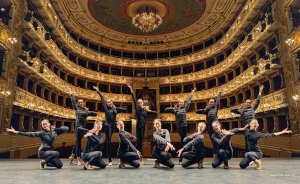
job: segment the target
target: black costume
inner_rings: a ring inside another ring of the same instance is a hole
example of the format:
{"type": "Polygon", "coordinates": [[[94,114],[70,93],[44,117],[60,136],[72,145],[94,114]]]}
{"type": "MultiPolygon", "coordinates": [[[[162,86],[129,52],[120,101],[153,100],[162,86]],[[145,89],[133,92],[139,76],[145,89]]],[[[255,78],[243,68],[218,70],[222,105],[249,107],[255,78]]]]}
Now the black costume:
{"type": "Polygon", "coordinates": [[[136,152],[138,151],[129,140],[129,139],[134,140],[136,140],[136,137],[125,131],[120,131],[119,134],[119,145],[118,152],[117,154],[119,158],[123,163],[128,164],[136,168],[140,167],[139,158],[136,152]],[[129,152],[129,147],[134,151],[135,152],[129,152]],[[130,135],[130,138],[128,139],[125,134],[130,135]]]}
{"type": "MultiPolygon", "coordinates": [[[[181,140],[181,147],[185,146],[184,145],[183,139],[186,137],[187,133],[187,129],[186,114],[188,111],[191,103],[192,97],[192,95],[189,95],[187,102],[185,103],[185,107],[177,109],[172,108],[174,107],[169,107],[165,109],[165,112],[174,114],[176,118],[177,124],[178,133],[179,133],[181,140]]],[[[182,156],[181,154],[179,161],[180,163],[182,160],[182,156]]]]}
{"type": "Polygon", "coordinates": [[[109,162],[112,162],[111,155],[111,138],[113,133],[115,129],[116,117],[117,113],[124,112],[126,111],[126,109],[118,107],[116,107],[116,109],[111,108],[106,105],[106,102],[102,94],[98,90],[97,94],[98,93],[101,99],[102,103],[105,113],[105,124],[104,128],[106,137],[105,142],[105,146],[107,155],[109,162]]]}
{"type": "Polygon", "coordinates": [[[153,137],[156,143],[154,147],[153,148],[152,153],[153,157],[157,159],[156,162],[159,163],[160,163],[170,168],[174,168],[174,164],[171,159],[172,157],[171,153],[165,152],[165,148],[166,148],[168,141],[170,144],[170,135],[168,130],[166,129],[161,129],[161,132],[156,131],[153,133],[153,137]]]}
{"type": "MultiPolygon", "coordinates": [[[[86,146],[83,150],[81,154],[81,157],[84,162],[88,162],[91,166],[92,165],[99,167],[104,168],[106,167],[106,163],[102,160],[102,152],[100,151],[96,151],[98,146],[98,145],[102,143],[104,136],[99,133],[98,135],[94,134],[90,136],[87,137],[87,141],[86,146]]],[[[83,134],[85,134],[89,132],[89,130],[79,127],[78,127],[77,131],[79,131],[83,134]]]]}
{"type": "Polygon", "coordinates": [[[83,135],[80,131],[77,131],[78,126],[79,127],[81,127],[85,128],[86,124],[87,115],[88,116],[97,116],[97,113],[93,111],[89,111],[89,113],[86,113],[85,109],[78,106],[76,102],[75,98],[73,94],[71,94],[71,101],[76,114],[75,131],[76,142],[75,143],[72,150],[72,154],[75,154],[76,157],[80,157],[81,146],[81,142],[83,135]]]}
{"type": "Polygon", "coordinates": [[[42,142],[38,150],[38,157],[41,159],[45,160],[45,163],[49,166],[55,167],[59,169],[63,166],[63,164],[60,160],[59,157],[59,153],[60,152],[52,150],[54,149],[54,144],[58,136],[63,133],[68,131],[70,129],[66,126],[61,126],[63,127],[57,128],[54,130],[49,130],[51,131],[44,130],[37,132],[18,132],[19,135],[31,137],[38,137],[40,138],[42,142]]]}

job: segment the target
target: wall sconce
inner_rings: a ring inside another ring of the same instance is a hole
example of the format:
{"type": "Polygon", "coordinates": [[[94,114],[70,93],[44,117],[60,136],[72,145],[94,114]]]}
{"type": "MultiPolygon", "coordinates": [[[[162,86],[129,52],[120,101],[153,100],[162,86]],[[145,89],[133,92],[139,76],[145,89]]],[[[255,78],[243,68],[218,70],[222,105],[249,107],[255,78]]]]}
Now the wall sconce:
{"type": "Polygon", "coordinates": [[[12,93],[9,91],[1,91],[1,95],[5,97],[7,97],[12,93]]]}
{"type": "Polygon", "coordinates": [[[294,44],[295,41],[292,39],[287,39],[286,42],[289,46],[294,44]]]}
{"type": "Polygon", "coordinates": [[[17,43],[17,39],[15,38],[8,38],[8,41],[12,44],[17,43]]]}
{"type": "Polygon", "coordinates": [[[294,100],[298,100],[299,96],[298,95],[294,95],[293,98],[294,100]]]}

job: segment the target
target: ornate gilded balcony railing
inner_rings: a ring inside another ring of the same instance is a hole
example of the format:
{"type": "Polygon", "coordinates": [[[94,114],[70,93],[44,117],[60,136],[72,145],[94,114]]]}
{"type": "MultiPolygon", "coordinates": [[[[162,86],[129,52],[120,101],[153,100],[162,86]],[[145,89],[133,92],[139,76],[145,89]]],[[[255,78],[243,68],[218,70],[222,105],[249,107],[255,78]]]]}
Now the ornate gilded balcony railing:
{"type": "MultiPolygon", "coordinates": [[[[15,99],[13,103],[15,105],[23,108],[42,113],[47,114],[51,116],[54,116],[62,118],[71,119],[75,119],[75,111],[71,109],[66,108],[56,105],[41,98],[33,94],[18,87],[16,89],[15,95],[15,99]]],[[[128,120],[132,119],[131,118],[131,114],[126,113],[122,113],[117,115],[117,119],[128,120]]],[[[105,116],[103,112],[99,112],[96,117],[88,117],[88,120],[105,119],[105,116]]]]}
{"type": "MultiPolygon", "coordinates": [[[[35,73],[37,76],[37,78],[43,78],[43,80],[49,84],[52,88],[62,92],[62,93],[67,94],[67,86],[73,90],[75,95],[82,98],[86,98],[92,100],[99,100],[98,94],[94,91],[80,88],[74,86],[63,80],[56,75],[50,70],[46,66],[43,74],[39,73],[39,69],[41,62],[38,58],[33,58],[34,63],[32,67],[28,66],[28,64],[24,62],[20,63],[31,73],[35,73]]],[[[229,94],[234,91],[237,91],[263,78],[270,73],[274,72],[273,68],[274,69],[281,67],[281,65],[277,65],[271,64],[270,70],[265,70],[265,64],[269,62],[261,59],[258,66],[259,68],[257,76],[252,73],[254,66],[251,67],[232,80],[222,86],[224,89],[223,95],[229,94]]],[[[193,100],[202,100],[211,98],[217,96],[217,93],[221,87],[220,86],[211,89],[195,92],[193,100]]],[[[180,93],[182,94],[162,95],[159,96],[160,102],[175,102],[179,99],[187,99],[189,94],[190,93],[180,93]]],[[[104,93],[102,94],[107,98],[113,99],[113,101],[124,102],[132,102],[131,95],[118,94],[104,93]]],[[[151,79],[147,79],[149,86],[153,85],[157,85],[157,80],[149,78],[151,79]]],[[[139,88],[144,86],[135,86],[135,88],[139,88]]]]}
{"type": "Polygon", "coordinates": [[[7,50],[11,50],[13,46],[13,44],[17,41],[15,37],[7,26],[0,21],[0,45],[7,50]]]}
{"type": "MultiPolygon", "coordinates": [[[[52,40],[46,41],[44,38],[45,30],[40,28],[37,32],[33,29],[32,24],[28,23],[27,26],[31,27],[30,32],[29,30],[30,35],[37,35],[33,39],[39,38],[42,42],[38,42],[42,48],[47,47],[51,52],[53,57],[63,66],[65,70],[75,74],[76,76],[80,76],[88,79],[92,81],[106,82],[109,81],[116,84],[123,84],[132,81],[132,77],[118,76],[96,72],[92,70],[80,66],[69,60],[61,51],[52,40]]],[[[245,39],[231,54],[230,56],[220,63],[212,67],[196,72],[179,76],[159,77],[159,84],[169,84],[181,82],[189,82],[203,80],[207,78],[211,77],[215,75],[219,75],[228,71],[233,68],[237,65],[237,61],[243,60],[243,56],[249,54],[249,48],[253,49],[254,42],[249,42],[245,39]]],[[[186,56],[185,58],[174,58],[169,61],[164,63],[159,66],[165,65],[166,67],[170,65],[181,65],[190,61],[191,61],[190,56],[186,56]]],[[[253,29],[252,33],[254,40],[257,39],[266,38],[273,33],[266,31],[262,33],[258,28],[260,27],[260,23],[253,29]]],[[[267,27],[267,29],[274,29],[275,25],[274,24],[267,27]]],[[[147,67],[151,67],[150,63],[147,67]]]]}
{"type": "MultiPolygon", "coordinates": [[[[271,110],[279,109],[280,108],[286,107],[288,106],[286,96],[286,89],[283,89],[262,97],[261,102],[258,109],[257,108],[256,113],[263,112],[271,110]]],[[[234,108],[238,108],[242,105],[237,105],[232,107],[224,109],[220,109],[218,112],[218,118],[221,119],[227,119],[239,117],[239,115],[234,114],[229,111],[234,108]]],[[[188,121],[199,120],[205,121],[206,118],[205,115],[201,115],[197,114],[194,112],[190,112],[188,113],[187,114],[187,119],[188,121]]],[[[169,113],[162,113],[161,112],[160,117],[163,121],[175,121],[175,116],[169,113]]],[[[256,102],[252,99],[252,103],[256,102]]]]}
{"type": "MultiPolygon", "coordinates": [[[[103,55],[85,47],[76,42],[68,33],[59,19],[49,0],[34,0],[33,3],[41,9],[38,10],[43,11],[42,15],[49,20],[46,22],[55,27],[54,32],[65,45],[67,48],[71,48],[74,53],[87,57],[91,60],[93,60],[105,62],[109,62],[114,65],[128,66],[130,63],[134,67],[148,67],[143,61],[129,60],[125,59],[121,59],[103,55]]],[[[193,55],[197,56],[192,58],[191,62],[198,61],[201,59],[215,55],[220,50],[224,49],[228,44],[235,40],[234,35],[238,35],[242,32],[237,28],[247,26],[249,17],[254,16],[253,12],[257,11],[252,8],[259,4],[263,4],[262,2],[266,0],[254,0],[252,1],[248,1],[241,12],[236,20],[231,26],[226,35],[215,44],[214,45],[199,52],[193,55]],[[219,49],[213,49],[217,47],[219,49]],[[195,58],[197,60],[192,60],[195,58]]],[[[122,47],[118,48],[118,44],[113,45],[116,49],[127,50],[131,50],[126,44],[122,43],[122,47]]],[[[147,51],[151,52],[151,49],[156,49],[153,51],[162,50],[166,50],[164,43],[160,50],[156,44],[155,47],[150,47],[147,51]]],[[[143,49],[138,45],[134,45],[134,51],[139,51],[143,50],[145,46],[142,44],[143,49]]],[[[189,42],[190,43],[180,44],[180,47],[190,46],[193,43],[189,42]]],[[[155,63],[163,63],[165,60],[158,60],[160,61],[155,61],[155,63]]],[[[201,38],[196,38],[196,37],[191,40],[201,40],[201,38]]],[[[167,49],[174,49],[171,44],[167,49]]],[[[89,39],[93,39],[92,37],[89,39]]]]}
{"type": "Polygon", "coordinates": [[[286,41],[286,44],[290,45],[289,46],[289,48],[291,52],[295,52],[299,50],[300,48],[300,26],[297,27],[297,28],[292,31],[290,35],[286,41]]]}

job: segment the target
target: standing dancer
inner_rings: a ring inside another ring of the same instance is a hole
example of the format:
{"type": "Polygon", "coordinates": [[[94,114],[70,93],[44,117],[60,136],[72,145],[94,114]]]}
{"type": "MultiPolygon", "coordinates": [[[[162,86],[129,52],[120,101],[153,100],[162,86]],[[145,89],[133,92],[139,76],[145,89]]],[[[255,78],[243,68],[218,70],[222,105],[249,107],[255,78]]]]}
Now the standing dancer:
{"type": "MultiPolygon", "coordinates": [[[[141,99],[136,100],[135,96],[133,92],[132,86],[129,84],[126,85],[130,88],[130,90],[132,95],[132,99],[134,103],[134,105],[136,112],[137,123],[136,126],[136,132],[137,138],[136,147],[139,152],[142,153],[143,136],[144,136],[146,121],[148,112],[150,114],[157,114],[157,112],[155,111],[150,110],[147,108],[143,106],[143,100],[141,99]]],[[[143,158],[141,161],[142,166],[144,163],[143,158]]]]}
{"type": "Polygon", "coordinates": [[[264,86],[262,85],[259,90],[259,94],[258,95],[255,103],[253,107],[251,105],[251,100],[249,99],[247,99],[243,105],[239,108],[232,109],[229,111],[236,114],[240,114],[242,118],[243,126],[243,127],[250,123],[251,120],[254,119],[255,119],[255,112],[258,107],[260,103],[261,95],[262,91],[264,88],[264,86]]]}
{"type": "Polygon", "coordinates": [[[214,99],[210,99],[209,101],[209,105],[204,109],[199,109],[195,112],[198,114],[205,114],[206,116],[206,120],[208,133],[213,146],[213,156],[215,157],[217,153],[216,150],[214,143],[211,137],[214,132],[214,129],[212,128],[212,124],[214,121],[218,121],[218,119],[217,114],[219,109],[220,103],[221,92],[223,91],[223,88],[221,88],[216,99],[216,102],[214,99]]]}
{"type": "Polygon", "coordinates": [[[175,151],[175,149],[173,145],[171,143],[169,131],[166,129],[161,129],[161,121],[157,119],[156,118],[153,122],[154,126],[156,130],[153,134],[153,137],[156,143],[153,148],[152,153],[153,157],[157,159],[155,162],[154,167],[156,168],[160,168],[160,163],[170,168],[174,168],[174,164],[171,159],[172,157],[171,153],[168,153],[169,150],[175,151]]]}
{"type": "Polygon", "coordinates": [[[52,167],[56,167],[56,168],[60,169],[63,165],[59,158],[59,153],[60,152],[52,150],[54,149],[54,144],[56,140],[59,135],[68,131],[70,129],[66,126],[63,126],[59,128],[55,128],[55,127],[51,125],[48,119],[44,119],[41,123],[42,129],[41,131],[35,132],[24,132],[16,131],[12,126],[11,129],[6,128],[6,131],[12,133],[18,134],[23,136],[34,137],[38,137],[40,138],[42,142],[38,150],[38,158],[43,160],[40,163],[40,169],[43,170],[45,165],[52,167]]]}
{"type": "Polygon", "coordinates": [[[111,152],[111,139],[113,132],[114,134],[116,118],[117,113],[124,112],[126,111],[126,109],[118,107],[117,106],[116,108],[111,99],[109,99],[105,100],[103,96],[97,87],[93,86],[93,87],[97,92],[99,95],[101,99],[102,103],[105,113],[105,118],[106,118],[105,122],[105,126],[104,128],[106,137],[105,142],[105,146],[108,159],[109,163],[109,167],[110,166],[112,165],[111,152]]]}
{"type": "Polygon", "coordinates": [[[83,99],[78,99],[76,104],[76,101],[74,95],[69,87],[66,88],[69,90],[69,91],[71,98],[72,105],[74,110],[75,110],[76,116],[75,129],[75,133],[76,141],[73,147],[71,156],[69,157],[70,163],[71,165],[75,156],[76,156],[78,161],[77,165],[81,165],[80,155],[81,149],[81,142],[83,135],[80,131],[77,131],[77,128],[80,127],[84,128],[86,126],[86,122],[87,116],[97,116],[97,113],[93,111],[89,111],[87,107],[85,107],[85,103],[83,99]]]}
{"type": "Polygon", "coordinates": [[[128,164],[136,168],[138,168],[140,165],[139,161],[138,161],[141,157],[141,153],[136,149],[130,141],[129,139],[134,140],[136,140],[136,137],[135,137],[129,133],[124,130],[124,122],[122,121],[118,121],[117,123],[117,127],[119,130],[119,145],[118,152],[117,154],[120,160],[119,167],[120,168],[125,168],[125,164],[128,164]],[[129,147],[134,151],[135,152],[129,152],[129,147]]]}
{"type": "MultiPolygon", "coordinates": [[[[170,107],[166,108],[165,111],[165,112],[174,114],[176,118],[177,124],[178,133],[179,133],[181,140],[181,145],[179,146],[183,147],[184,146],[183,139],[186,137],[187,133],[187,127],[186,114],[189,109],[191,102],[193,94],[196,90],[196,88],[194,88],[188,98],[187,102],[185,104],[183,100],[179,100],[179,103],[174,105],[174,108],[170,107]]],[[[179,159],[179,164],[181,164],[182,160],[182,154],[179,159]]]]}
{"type": "MultiPolygon", "coordinates": [[[[255,112],[258,107],[260,103],[261,95],[262,91],[264,88],[264,86],[262,85],[259,90],[259,94],[258,95],[255,103],[253,107],[251,105],[251,100],[249,99],[247,99],[243,105],[239,108],[232,109],[229,111],[236,114],[240,114],[242,118],[243,127],[250,123],[251,120],[254,119],[255,119],[255,112]]],[[[245,139],[245,148],[247,151],[246,137],[245,139]]]]}
{"type": "Polygon", "coordinates": [[[221,126],[219,122],[218,121],[214,121],[212,124],[212,128],[213,128],[215,133],[213,134],[212,134],[211,138],[214,142],[215,143],[216,155],[213,160],[212,163],[212,167],[215,168],[219,167],[222,163],[223,161],[224,165],[223,168],[225,169],[229,169],[228,160],[230,160],[231,159],[233,155],[233,151],[230,140],[230,135],[231,135],[235,134],[231,131],[221,130],[221,126]]]}
{"type": "Polygon", "coordinates": [[[198,167],[196,167],[200,169],[203,168],[203,160],[205,156],[204,139],[203,131],[204,133],[206,126],[206,124],[202,122],[198,124],[198,128],[197,132],[189,136],[184,138],[184,141],[185,145],[181,149],[177,151],[179,158],[182,154],[183,159],[182,166],[183,167],[185,168],[196,163],[198,163],[198,167]],[[189,151],[182,153],[185,150],[192,150],[190,151],[189,151]]]}
{"type": "Polygon", "coordinates": [[[245,137],[247,146],[246,145],[247,149],[245,154],[245,158],[242,159],[239,165],[243,169],[244,169],[250,165],[256,164],[256,169],[261,169],[261,160],[263,156],[263,154],[258,145],[257,142],[260,138],[265,138],[274,137],[283,134],[287,133],[291,133],[293,132],[287,129],[289,128],[287,128],[280,132],[274,133],[262,133],[257,131],[257,130],[259,126],[258,121],[254,119],[250,121],[250,123],[244,128],[236,128],[231,130],[232,133],[243,133],[245,137]],[[247,129],[245,129],[249,126],[251,128],[247,129]]]}
{"type": "Polygon", "coordinates": [[[102,160],[102,152],[100,151],[96,151],[98,146],[98,145],[102,143],[104,137],[102,136],[100,132],[102,128],[102,121],[100,120],[96,120],[94,123],[94,127],[92,130],[88,130],[81,127],[78,127],[77,131],[79,131],[83,134],[86,134],[83,136],[87,138],[86,146],[83,150],[81,154],[82,158],[82,160],[86,162],[84,165],[84,169],[92,170],[94,169],[90,166],[93,165],[94,165],[98,167],[101,167],[102,169],[106,167],[106,163],[102,160]]]}

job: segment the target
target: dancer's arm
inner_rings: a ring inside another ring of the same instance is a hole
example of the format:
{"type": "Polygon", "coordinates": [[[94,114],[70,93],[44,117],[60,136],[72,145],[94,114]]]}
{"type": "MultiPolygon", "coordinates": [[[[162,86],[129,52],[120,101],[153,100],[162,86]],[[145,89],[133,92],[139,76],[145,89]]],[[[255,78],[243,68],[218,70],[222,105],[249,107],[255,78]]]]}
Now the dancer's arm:
{"type": "Polygon", "coordinates": [[[55,128],[54,131],[56,131],[57,135],[63,134],[64,133],[68,131],[69,129],[69,127],[65,126],[63,126],[59,128],[55,128]]]}
{"type": "Polygon", "coordinates": [[[288,128],[285,129],[280,132],[272,133],[264,133],[258,132],[258,137],[261,138],[267,138],[277,136],[288,133],[292,133],[292,131],[288,130],[288,128]]]}
{"type": "MultiPolygon", "coordinates": [[[[241,128],[235,128],[228,131],[229,132],[230,132],[234,134],[242,133],[245,134],[245,129],[246,131],[249,126],[249,125],[248,123],[245,127],[241,128]]],[[[224,133],[224,130],[221,131],[224,133]]]]}
{"type": "Polygon", "coordinates": [[[128,110],[126,108],[118,107],[116,107],[117,114],[118,113],[126,112],[128,110]]]}
{"type": "Polygon", "coordinates": [[[105,111],[105,115],[107,116],[110,116],[110,114],[107,107],[106,101],[104,97],[100,91],[96,86],[93,86],[93,87],[97,92],[100,97],[104,111],[105,111]]]}
{"type": "Polygon", "coordinates": [[[126,132],[120,132],[119,134],[122,141],[126,142],[127,144],[128,145],[129,145],[134,152],[137,152],[138,151],[134,146],[129,140],[126,136],[125,133],[126,132]]]}
{"type": "Polygon", "coordinates": [[[204,109],[200,109],[196,110],[196,114],[206,114],[207,110],[206,112],[206,108],[204,109]]]}
{"type": "Polygon", "coordinates": [[[202,134],[198,134],[196,138],[195,138],[184,146],[182,147],[185,149],[189,149],[193,146],[203,141],[204,140],[204,136],[202,134]]]}
{"type": "Polygon", "coordinates": [[[189,109],[192,99],[193,95],[196,90],[196,88],[194,88],[188,98],[187,102],[185,104],[185,111],[187,112],[189,109]]]}
{"type": "Polygon", "coordinates": [[[137,140],[137,138],[128,132],[125,132],[126,137],[131,140],[137,140]]]}
{"type": "Polygon", "coordinates": [[[193,133],[195,134],[192,134],[188,136],[183,139],[183,143],[186,144],[192,140],[197,136],[197,133],[193,133]]]}
{"type": "Polygon", "coordinates": [[[241,114],[240,108],[233,108],[235,109],[231,109],[230,112],[233,113],[237,114],[241,114]]]}
{"type": "Polygon", "coordinates": [[[264,89],[264,86],[262,85],[259,90],[259,94],[258,95],[255,103],[253,107],[253,108],[255,111],[258,107],[260,103],[262,90],[264,89]]]}
{"type": "Polygon", "coordinates": [[[214,134],[210,137],[214,140],[212,141],[218,145],[221,145],[225,143],[225,142],[229,140],[229,136],[228,135],[224,135],[221,139],[216,138],[215,135],[216,134],[214,134]]]}
{"type": "Polygon", "coordinates": [[[138,107],[135,95],[134,95],[132,87],[130,84],[127,84],[127,85],[130,89],[132,96],[132,98],[136,112],[137,115],[139,115],[138,107]]]}
{"type": "Polygon", "coordinates": [[[69,87],[67,85],[66,87],[68,91],[69,91],[70,95],[71,102],[74,110],[78,110],[78,106],[75,98],[73,93],[69,87]]]}
{"type": "Polygon", "coordinates": [[[167,113],[171,113],[175,115],[176,115],[176,109],[172,107],[167,107],[167,109],[166,107],[164,111],[167,113]]]}
{"type": "MultiPolygon", "coordinates": [[[[159,144],[167,144],[168,141],[160,136],[159,135],[159,134],[156,130],[153,134],[153,137],[156,143],[159,144]]],[[[170,142],[170,138],[169,136],[169,140],[170,142]]]]}
{"type": "Polygon", "coordinates": [[[91,142],[95,142],[99,144],[101,144],[102,143],[104,138],[102,134],[100,134],[96,135],[90,132],[87,133],[83,136],[88,138],[87,139],[91,141],[91,142]]]}
{"type": "Polygon", "coordinates": [[[24,132],[16,131],[12,126],[9,130],[9,128],[6,128],[6,132],[17,134],[24,136],[33,137],[40,137],[41,135],[41,131],[37,132],[24,132]]]}
{"type": "Polygon", "coordinates": [[[223,90],[223,88],[221,88],[216,99],[215,107],[213,108],[218,109],[219,109],[220,105],[220,100],[221,94],[223,90]]]}

